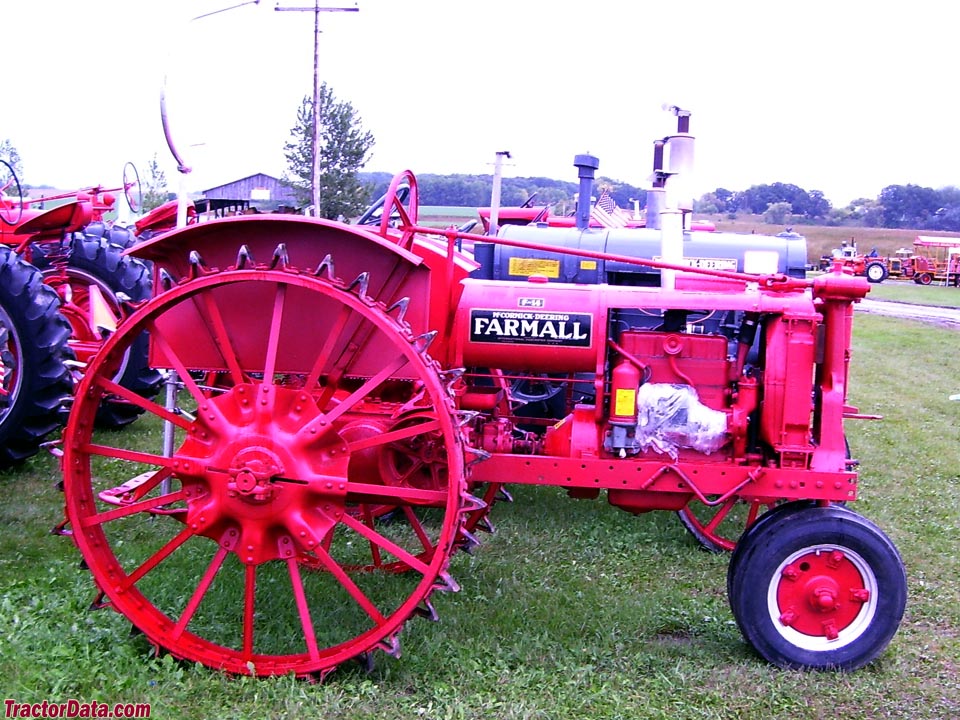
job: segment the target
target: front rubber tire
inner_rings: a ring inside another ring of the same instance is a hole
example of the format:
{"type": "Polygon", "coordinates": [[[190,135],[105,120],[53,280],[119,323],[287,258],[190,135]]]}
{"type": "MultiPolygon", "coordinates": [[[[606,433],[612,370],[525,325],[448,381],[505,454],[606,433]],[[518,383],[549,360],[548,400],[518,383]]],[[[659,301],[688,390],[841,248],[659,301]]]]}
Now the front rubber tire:
{"type": "Polygon", "coordinates": [[[907,585],[902,559],[891,541],[871,522],[843,506],[828,506],[786,511],[749,529],[738,545],[736,563],[730,562],[728,581],[731,609],[744,638],[765,660],[784,668],[855,670],[874,660],[887,646],[899,626],[906,605],[907,585]]]}

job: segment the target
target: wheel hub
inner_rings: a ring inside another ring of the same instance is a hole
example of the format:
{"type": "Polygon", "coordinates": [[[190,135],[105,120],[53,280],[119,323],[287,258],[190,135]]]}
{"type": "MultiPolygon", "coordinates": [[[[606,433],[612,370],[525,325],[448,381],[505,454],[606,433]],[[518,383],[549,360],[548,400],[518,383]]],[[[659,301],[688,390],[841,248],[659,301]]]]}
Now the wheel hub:
{"type": "Polygon", "coordinates": [[[781,579],[777,593],[777,602],[781,612],[779,619],[781,624],[809,636],[822,637],[833,640],[839,636],[839,632],[853,624],[870,597],[870,592],[864,585],[864,581],[856,567],[841,551],[835,550],[827,552],[813,552],[801,556],[781,570],[781,579]]]}
{"type": "Polygon", "coordinates": [[[265,502],[270,500],[274,493],[274,478],[283,474],[283,467],[278,457],[267,449],[259,446],[254,446],[243,449],[233,460],[229,473],[233,480],[227,485],[230,490],[237,493],[240,497],[249,502],[265,502]]]}
{"type": "Polygon", "coordinates": [[[183,485],[187,506],[186,521],[194,531],[237,553],[244,563],[257,564],[276,559],[286,559],[315,549],[344,513],[349,455],[343,439],[334,430],[323,433],[300,432],[320,418],[320,413],[300,390],[270,385],[243,385],[237,385],[200,408],[198,426],[174,457],[173,466],[183,485]],[[250,397],[258,398],[256,410],[251,409],[250,397]]]}

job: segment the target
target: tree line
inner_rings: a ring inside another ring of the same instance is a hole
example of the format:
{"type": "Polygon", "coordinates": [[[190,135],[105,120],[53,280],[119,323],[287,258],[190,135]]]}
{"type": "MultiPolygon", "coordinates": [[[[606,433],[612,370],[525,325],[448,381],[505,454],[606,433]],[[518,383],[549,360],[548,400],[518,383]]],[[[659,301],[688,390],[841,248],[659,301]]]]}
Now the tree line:
{"type": "MultiPolygon", "coordinates": [[[[949,231],[960,231],[960,189],[953,187],[935,189],[912,184],[887,186],[876,199],[858,198],[844,207],[834,207],[821,191],[804,189],[794,184],[777,182],[752,186],[742,192],[719,188],[702,196],[694,202],[694,213],[699,214],[724,214],[733,219],[739,214],[761,215],[772,224],[815,224],[831,226],[854,226],[949,231]]],[[[421,205],[484,207],[490,204],[492,175],[446,175],[424,174],[417,176],[421,205]]],[[[533,205],[550,205],[553,212],[564,215],[573,212],[578,183],[541,177],[512,177],[502,179],[501,202],[502,206],[518,206],[533,198],[533,205]]],[[[608,178],[599,178],[595,188],[607,190],[621,208],[632,209],[635,198],[642,209],[646,205],[646,190],[608,178]]],[[[374,199],[386,191],[392,176],[381,172],[360,172],[359,177],[374,199]]]]}
{"type": "Polygon", "coordinates": [[[886,186],[877,198],[858,198],[844,207],[833,207],[820,191],[806,191],[795,185],[780,183],[756,185],[744,191],[734,192],[721,188],[706,194],[695,204],[695,213],[723,213],[734,216],[738,213],[762,214],[774,223],[792,222],[802,224],[820,224],[830,226],[854,226],[949,231],[960,231],[960,189],[953,187],[935,189],[912,184],[886,186]]]}
{"type": "MultiPolygon", "coordinates": [[[[420,204],[430,206],[485,207],[490,205],[492,184],[492,176],[459,174],[446,175],[428,174],[417,174],[420,204]]],[[[543,177],[510,177],[501,179],[501,206],[519,206],[529,201],[538,206],[550,205],[553,212],[562,215],[574,212],[574,202],[579,186],[577,182],[557,180],[543,177]]],[[[620,207],[632,209],[634,198],[639,199],[644,207],[645,190],[631,185],[607,178],[599,178],[595,183],[595,188],[606,189],[620,207]]],[[[380,197],[387,189],[392,178],[389,173],[377,172],[360,172],[360,179],[370,190],[371,197],[380,197]]]]}

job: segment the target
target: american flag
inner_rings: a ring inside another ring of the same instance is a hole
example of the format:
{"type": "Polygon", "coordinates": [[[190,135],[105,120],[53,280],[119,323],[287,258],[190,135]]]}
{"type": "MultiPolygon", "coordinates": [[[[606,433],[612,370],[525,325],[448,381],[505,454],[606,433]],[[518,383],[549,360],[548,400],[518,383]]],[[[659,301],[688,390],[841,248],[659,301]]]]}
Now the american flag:
{"type": "Polygon", "coordinates": [[[615,228],[625,227],[627,224],[627,217],[619,209],[615,201],[608,190],[604,189],[591,211],[591,220],[596,224],[602,227],[615,228]]]}
{"type": "Polygon", "coordinates": [[[617,204],[606,188],[602,192],[595,205],[607,213],[612,214],[617,207],[617,204]]]}

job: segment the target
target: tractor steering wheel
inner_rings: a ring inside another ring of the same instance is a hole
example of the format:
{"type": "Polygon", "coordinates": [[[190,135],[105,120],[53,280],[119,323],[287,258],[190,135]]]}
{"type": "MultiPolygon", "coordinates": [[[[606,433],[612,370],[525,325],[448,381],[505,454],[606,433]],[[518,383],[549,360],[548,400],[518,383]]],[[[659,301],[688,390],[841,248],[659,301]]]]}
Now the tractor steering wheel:
{"type": "Polygon", "coordinates": [[[123,172],[123,189],[125,199],[129,208],[132,213],[139,213],[142,206],[142,189],[139,175],[135,166],[132,162],[128,162],[124,165],[123,172]]]}
{"type": "Polygon", "coordinates": [[[0,219],[4,223],[11,226],[16,225],[20,221],[23,211],[23,190],[12,166],[4,160],[0,160],[0,219]],[[15,187],[16,198],[7,191],[15,187]]]}
{"type": "Polygon", "coordinates": [[[387,191],[361,215],[356,224],[361,225],[379,225],[380,234],[386,236],[388,227],[398,225],[402,227],[416,224],[418,218],[419,196],[416,178],[410,170],[404,170],[393,178],[387,191]]]}

